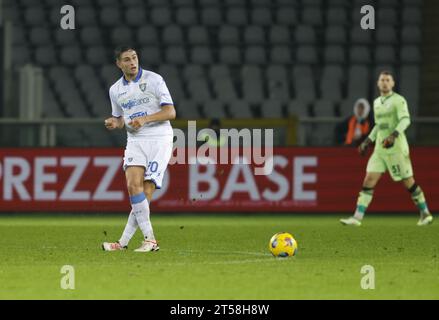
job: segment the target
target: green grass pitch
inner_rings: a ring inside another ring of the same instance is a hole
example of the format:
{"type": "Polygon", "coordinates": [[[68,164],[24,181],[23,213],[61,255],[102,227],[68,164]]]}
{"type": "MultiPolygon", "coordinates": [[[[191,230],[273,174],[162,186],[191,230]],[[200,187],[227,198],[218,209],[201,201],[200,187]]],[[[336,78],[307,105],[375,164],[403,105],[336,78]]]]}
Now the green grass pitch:
{"type": "Polygon", "coordinates": [[[144,254],[132,252],[142,241],[139,230],[125,252],[102,252],[101,242],[118,240],[126,221],[126,216],[118,215],[59,215],[0,215],[0,299],[258,299],[278,300],[309,299],[439,299],[438,224],[422,228],[416,226],[417,216],[367,216],[362,227],[342,227],[338,221],[341,216],[329,215],[153,215],[152,220],[161,248],[160,252],[144,254]],[[284,259],[272,257],[268,250],[268,242],[273,233],[286,230],[294,235],[300,247],[296,257],[284,259]],[[75,290],[61,290],[61,267],[69,264],[75,269],[75,290]],[[375,290],[363,290],[360,285],[363,275],[360,271],[365,264],[375,268],[375,290]]]}

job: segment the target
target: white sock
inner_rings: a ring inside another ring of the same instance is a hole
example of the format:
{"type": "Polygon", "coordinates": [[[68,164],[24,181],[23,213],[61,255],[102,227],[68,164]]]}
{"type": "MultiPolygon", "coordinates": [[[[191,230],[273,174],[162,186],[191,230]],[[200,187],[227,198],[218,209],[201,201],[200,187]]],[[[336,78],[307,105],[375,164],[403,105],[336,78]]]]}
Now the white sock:
{"type": "Polygon", "coordinates": [[[132,204],[133,212],[136,218],[138,225],[141,230],[143,234],[145,239],[150,240],[155,240],[155,237],[154,237],[152,225],[150,219],[150,212],[148,200],[145,198],[142,202],[138,203],[132,204]]]}
{"type": "Polygon", "coordinates": [[[123,247],[127,246],[129,242],[135,233],[137,229],[138,225],[136,218],[132,211],[131,211],[129,215],[128,220],[122,235],[119,241],[119,242],[123,247]]]}
{"type": "Polygon", "coordinates": [[[354,218],[360,221],[362,220],[364,216],[364,212],[362,212],[358,209],[357,209],[354,214],[354,218]]]}

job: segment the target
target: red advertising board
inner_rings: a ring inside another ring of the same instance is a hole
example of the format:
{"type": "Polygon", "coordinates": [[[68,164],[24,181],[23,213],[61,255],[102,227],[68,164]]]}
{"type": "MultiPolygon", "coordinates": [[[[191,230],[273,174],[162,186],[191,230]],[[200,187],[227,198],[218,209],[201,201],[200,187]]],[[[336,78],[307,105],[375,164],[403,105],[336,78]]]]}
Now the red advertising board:
{"type": "MultiPolygon", "coordinates": [[[[253,164],[228,164],[212,165],[196,164],[175,164],[168,167],[162,189],[156,192],[155,198],[151,205],[154,212],[344,212],[351,212],[355,207],[356,198],[363,180],[367,159],[359,157],[356,150],[347,148],[275,148],[272,160],[273,170],[270,175],[256,175],[253,164]]],[[[123,149],[82,149],[70,148],[66,149],[0,149],[0,212],[71,212],[125,212],[130,210],[122,164],[123,149]]],[[[439,172],[435,164],[439,163],[439,148],[412,148],[411,154],[416,180],[423,188],[432,211],[439,211],[439,172]]],[[[383,212],[399,212],[416,211],[408,193],[400,183],[393,183],[386,174],[376,189],[370,211],[383,212]]]]}

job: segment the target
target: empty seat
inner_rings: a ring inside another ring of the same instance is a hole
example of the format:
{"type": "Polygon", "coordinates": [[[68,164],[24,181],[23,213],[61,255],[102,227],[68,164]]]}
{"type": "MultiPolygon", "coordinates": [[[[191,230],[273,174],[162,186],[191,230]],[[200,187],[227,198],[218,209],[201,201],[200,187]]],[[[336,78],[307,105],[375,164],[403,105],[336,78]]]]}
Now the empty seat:
{"type": "Polygon", "coordinates": [[[293,26],[298,24],[298,13],[296,9],[291,7],[280,7],[277,9],[276,16],[276,22],[281,25],[289,26],[293,26]]]}
{"type": "Polygon", "coordinates": [[[289,64],[292,62],[290,49],[286,46],[276,46],[271,49],[270,55],[270,59],[272,63],[279,64],[289,64]]]}
{"type": "Polygon", "coordinates": [[[184,43],[183,36],[183,31],[181,27],[177,25],[169,25],[164,28],[162,36],[163,40],[164,43],[168,45],[181,45],[184,43]]]}
{"type": "Polygon", "coordinates": [[[86,46],[100,45],[102,44],[102,40],[103,38],[101,29],[98,27],[92,26],[88,26],[90,27],[85,27],[81,29],[80,34],[81,42],[86,46]]]}
{"type": "Polygon", "coordinates": [[[287,103],[290,99],[290,91],[286,68],[280,65],[271,65],[267,67],[266,74],[266,80],[268,84],[268,95],[270,99],[274,99],[282,102],[283,103],[287,103]]]}
{"type": "Polygon", "coordinates": [[[291,36],[288,28],[284,26],[279,26],[277,25],[270,28],[269,36],[270,42],[273,45],[280,45],[289,44],[291,41],[291,36]]]}
{"type": "Polygon", "coordinates": [[[80,47],[76,45],[71,45],[62,48],[60,54],[60,59],[62,64],[64,65],[71,66],[75,66],[83,62],[82,53],[82,51],[80,47]]]}
{"type": "Polygon", "coordinates": [[[299,47],[296,53],[296,59],[298,63],[303,64],[314,64],[318,63],[318,57],[316,49],[314,46],[302,46],[300,47],[299,47]]]}
{"type": "Polygon", "coordinates": [[[191,50],[191,59],[192,63],[195,63],[205,65],[212,64],[213,60],[212,54],[210,48],[206,46],[202,46],[204,47],[193,47],[191,50]]]}
{"type": "Polygon", "coordinates": [[[125,14],[125,20],[127,25],[131,27],[135,27],[137,28],[143,26],[147,20],[147,16],[146,11],[144,7],[140,5],[136,5],[138,6],[130,6],[126,9],[125,14]]]}
{"type": "Polygon", "coordinates": [[[15,46],[14,44],[13,49],[12,62],[15,65],[17,65],[21,66],[31,62],[31,52],[27,45],[19,45],[15,46]]]}
{"type": "Polygon", "coordinates": [[[251,46],[253,47],[248,47],[245,52],[245,59],[246,63],[253,64],[265,64],[267,59],[266,58],[266,54],[264,48],[260,46],[251,46]]]}
{"type": "Polygon", "coordinates": [[[197,12],[192,8],[186,7],[182,7],[177,10],[176,17],[177,24],[184,26],[190,26],[198,24],[197,12]]]}
{"type": "Polygon", "coordinates": [[[26,30],[24,27],[17,25],[13,25],[12,32],[12,43],[15,45],[23,45],[27,44],[26,35],[26,30]]]}
{"type": "Polygon", "coordinates": [[[209,37],[208,32],[206,28],[202,26],[193,26],[189,28],[188,33],[188,39],[190,44],[193,45],[208,45],[209,41],[209,37]]]}
{"type": "Polygon", "coordinates": [[[110,86],[118,80],[121,76],[121,71],[113,64],[107,64],[101,67],[100,74],[101,78],[103,79],[107,86],[108,87],[110,86]]]}
{"type": "Polygon", "coordinates": [[[371,56],[370,49],[366,46],[352,46],[350,50],[350,59],[351,63],[356,64],[360,63],[361,64],[366,64],[371,62],[371,56]]]}
{"type": "Polygon", "coordinates": [[[246,44],[251,45],[264,45],[265,43],[265,36],[264,31],[262,27],[256,26],[250,26],[245,28],[244,33],[244,40],[246,44]]]}
{"type": "Polygon", "coordinates": [[[218,39],[220,44],[225,45],[238,45],[240,42],[239,32],[237,28],[233,26],[222,26],[219,30],[218,39]]]}
{"type": "Polygon", "coordinates": [[[301,100],[294,100],[290,102],[289,102],[287,106],[287,110],[289,115],[294,115],[300,118],[307,117],[309,117],[309,105],[305,102],[301,100]]]}
{"type": "Polygon", "coordinates": [[[163,56],[161,52],[159,47],[155,46],[148,46],[146,47],[142,47],[140,50],[140,57],[141,65],[144,66],[155,66],[161,64],[163,61],[163,56]]]}
{"type": "Polygon", "coordinates": [[[303,11],[302,14],[302,20],[304,24],[315,26],[319,26],[322,25],[323,21],[322,13],[319,7],[315,6],[306,6],[303,11]]]}
{"type": "Polygon", "coordinates": [[[47,45],[49,46],[44,46],[36,48],[35,55],[35,60],[38,65],[44,66],[48,66],[53,65],[57,63],[57,59],[55,49],[52,45],[47,45]]]}
{"type": "Polygon", "coordinates": [[[201,21],[203,25],[208,26],[219,26],[223,24],[223,20],[222,16],[221,11],[215,8],[203,8],[201,12],[201,21]]]}
{"type": "Polygon", "coordinates": [[[30,30],[30,39],[31,43],[35,46],[42,46],[51,44],[51,38],[49,29],[44,27],[35,27],[30,30]]]}
{"type": "Polygon", "coordinates": [[[220,101],[216,100],[209,100],[202,104],[201,106],[204,113],[205,117],[212,118],[226,118],[225,107],[224,103],[220,101]]]}
{"type": "Polygon", "coordinates": [[[282,118],[284,117],[282,109],[282,105],[280,101],[272,99],[263,102],[261,106],[261,114],[263,118],[282,118]]]}
{"type": "Polygon", "coordinates": [[[376,35],[378,44],[395,44],[398,42],[398,38],[396,32],[395,27],[388,25],[389,26],[384,26],[380,27],[379,31],[376,35]]]}
{"type": "Polygon", "coordinates": [[[108,62],[107,56],[108,52],[105,47],[99,46],[92,46],[94,47],[89,47],[86,51],[86,61],[90,64],[99,66],[108,62]]]}
{"type": "Polygon", "coordinates": [[[301,101],[304,103],[308,103],[315,100],[316,96],[316,82],[314,77],[313,72],[310,66],[305,66],[297,66],[293,67],[293,71],[292,73],[295,92],[295,96],[296,100],[301,101]]]}
{"type": "Polygon", "coordinates": [[[324,59],[326,63],[332,64],[336,63],[337,64],[342,64],[344,63],[346,58],[344,50],[342,46],[331,45],[331,46],[326,47],[324,53],[324,59]]]}
{"type": "Polygon", "coordinates": [[[396,57],[395,51],[393,47],[391,46],[380,46],[376,48],[375,53],[375,62],[380,64],[385,63],[395,63],[396,57]]]}
{"type": "Polygon", "coordinates": [[[358,44],[367,45],[371,43],[372,41],[372,34],[371,30],[364,30],[359,27],[354,27],[351,31],[350,35],[351,41],[354,44],[358,44]]]}
{"type": "Polygon", "coordinates": [[[314,44],[316,41],[316,37],[314,29],[310,26],[304,25],[299,25],[296,29],[294,34],[295,40],[298,44],[314,44]]]}
{"type": "Polygon", "coordinates": [[[378,19],[377,19],[379,27],[380,26],[389,25],[393,25],[393,26],[398,24],[398,20],[397,9],[395,8],[381,8],[377,10],[378,19]]]}
{"type": "Polygon", "coordinates": [[[187,119],[196,119],[200,118],[200,112],[199,112],[197,103],[195,101],[188,99],[179,100],[176,106],[177,114],[178,118],[187,119]]]}
{"type": "Polygon", "coordinates": [[[191,99],[199,103],[203,103],[211,100],[212,96],[208,85],[207,82],[202,79],[194,79],[194,80],[187,83],[188,92],[189,92],[191,99]]]}
{"type": "Polygon", "coordinates": [[[185,80],[187,81],[191,81],[195,79],[199,79],[204,80],[205,78],[205,72],[202,66],[201,66],[197,64],[192,64],[184,67],[183,74],[185,80]]]}
{"type": "Polygon", "coordinates": [[[324,100],[333,101],[337,101],[341,100],[342,96],[342,87],[343,83],[344,75],[342,67],[335,65],[330,65],[324,67],[320,84],[321,95],[324,100]]]}
{"type": "Polygon", "coordinates": [[[327,22],[329,26],[342,25],[346,25],[346,24],[348,20],[346,9],[342,7],[330,7],[327,12],[327,22]]]}
{"type": "Polygon", "coordinates": [[[408,63],[416,63],[416,64],[421,62],[421,55],[419,47],[415,46],[403,46],[401,50],[401,61],[403,64],[408,63]]]}
{"type": "Polygon", "coordinates": [[[111,39],[114,46],[116,46],[127,43],[132,43],[133,41],[133,34],[130,28],[125,26],[120,26],[122,27],[117,27],[112,30],[111,35],[111,39]]]}
{"type": "Polygon", "coordinates": [[[241,54],[238,48],[234,47],[221,47],[220,50],[219,57],[219,61],[222,63],[232,65],[236,65],[241,63],[242,61],[241,54]]]}
{"type": "Polygon", "coordinates": [[[150,17],[151,21],[153,25],[160,26],[166,26],[172,23],[171,12],[171,8],[167,7],[155,7],[151,10],[150,17]]]}
{"type": "Polygon", "coordinates": [[[182,65],[186,63],[188,59],[184,47],[180,46],[169,46],[165,52],[165,55],[167,63],[173,64],[177,64],[182,65]]]}
{"type": "Polygon", "coordinates": [[[372,81],[376,81],[376,79],[370,79],[370,72],[368,67],[364,65],[351,65],[348,70],[347,92],[349,98],[357,99],[363,97],[369,97],[370,84],[372,81]]]}
{"type": "Polygon", "coordinates": [[[411,26],[404,26],[402,30],[401,35],[402,42],[404,45],[413,44],[417,44],[421,43],[422,39],[422,34],[421,29],[417,26],[409,25],[411,26]]]}
{"type": "Polygon", "coordinates": [[[272,20],[271,11],[266,9],[267,8],[255,8],[251,13],[251,18],[252,24],[257,25],[264,26],[268,26],[272,25],[272,20]]]}
{"type": "Polygon", "coordinates": [[[262,73],[260,67],[256,66],[245,65],[241,70],[241,76],[243,95],[244,99],[251,103],[257,104],[264,100],[264,91],[262,81],[262,73]]]}
{"type": "MultiPolygon", "coordinates": [[[[96,12],[93,7],[89,6],[81,6],[77,8],[75,18],[76,16],[77,21],[77,25],[83,27],[96,26],[98,23],[96,12]]],[[[58,9],[58,14],[59,12],[59,7],[58,9]]],[[[59,22],[59,18],[58,16],[58,20],[59,22]]]]}
{"type": "Polygon", "coordinates": [[[317,117],[334,117],[335,115],[335,108],[334,104],[330,101],[326,99],[322,99],[324,100],[319,100],[314,103],[313,112],[314,110],[314,116],[317,117]]]}
{"type": "Polygon", "coordinates": [[[111,7],[103,7],[100,11],[100,21],[103,26],[108,27],[112,27],[121,24],[122,19],[121,15],[121,11],[116,7],[109,6],[111,7]]]}
{"type": "Polygon", "coordinates": [[[43,7],[39,6],[32,6],[34,7],[29,7],[25,9],[24,14],[25,21],[27,25],[32,26],[41,26],[46,24],[46,16],[43,7]]]}
{"type": "Polygon", "coordinates": [[[244,100],[235,100],[230,103],[229,108],[230,113],[233,119],[234,118],[253,118],[253,115],[250,106],[248,102],[244,100]]]}
{"type": "Polygon", "coordinates": [[[220,78],[216,78],[212,79],[213,83],[213,87],[214,93],[217,99],[223,102],[228,103],[235,101],[238,98],[237,93],[232,80],[230,77],[224,77],[220,78]]]}
{"type": "Polygon", "coordinates": [[[226,19],[229,24],[237,26],[244,26],[248,24],[247,10],[243,8],[238,8],[232,7],[227,10],[226,19]]]}
{"type": "Polygon", "coordinates": [[[137,32],[137,40],[140,45],[147,45],[154,44],[154,45],[159,43],[159,35],[158,37],[157,29],[153,26],[142,26],[137,32]]]}
{"type": "Polygon", "coordinates": [[[346,30],[344,27],[340,26],[328,26],[330,27],[326,28],[325,35],[326,43],[329,44],[333,45],[337,44],[338,45],[342,45],[346,43],[347,36],[346,35],[346,30]]]}
{"type": "Polygon", "coordinates": [[[66,45],[70,45],[77,44],[77,42],[78,42],[76,37],[77,33],[70,30],[57,29],[55,32],[55,40],[57,44],[65,46],[66,45]]]}
{"type": "Polygon", "coordinates": [[[422,21],[422,13],[420,8],[416,6],[406,6],[403,11],[402,20],[403,25],[421,25],[422,21]]]}

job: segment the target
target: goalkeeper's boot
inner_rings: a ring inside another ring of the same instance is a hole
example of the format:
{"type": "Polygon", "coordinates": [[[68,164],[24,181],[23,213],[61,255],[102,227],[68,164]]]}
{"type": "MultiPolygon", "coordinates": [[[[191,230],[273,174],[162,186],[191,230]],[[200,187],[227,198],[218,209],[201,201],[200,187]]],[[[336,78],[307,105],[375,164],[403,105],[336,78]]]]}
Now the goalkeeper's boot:
{"type": "Polygon", "coordinates": [[[344,225],[350,225],[357,226],[361,226],[361,221],[353,217],[350,217],[346,219],[340,219],[340,222],[344,225]]]}
{"type": "Polygon", "coordinates": [[[139,248],[134,250],[136,252],[152,252],[157,251],[160,249],[156,240],[144,240],[142,244],[139,248]]]}
{"type": "Polygon", "coordinates": [[[430,214],[425,214],[427,215],[422,214],[420,219],[419,220],[417,224],[417,226],[426,226],[433,223],[433,216],[430,214]]]}
{"type": "Polygon", "coordinates": [[[113,243],[105,242],[102,245],[102,249],[105,251],[113,251],[126,250],[127,248],[127,246],[123,247],[118,241],[113,243]]]}

